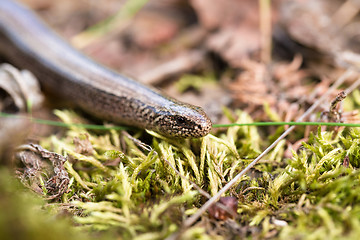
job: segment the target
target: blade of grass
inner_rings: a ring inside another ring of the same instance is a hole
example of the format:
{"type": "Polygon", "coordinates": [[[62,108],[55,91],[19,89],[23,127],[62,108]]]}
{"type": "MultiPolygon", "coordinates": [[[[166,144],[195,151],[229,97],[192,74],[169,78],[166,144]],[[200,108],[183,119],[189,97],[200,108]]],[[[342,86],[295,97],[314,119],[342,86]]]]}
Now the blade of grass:
{"type": "MultiPolygon", "coordinates": [[[[34,118],[30,116],[23,116],[12,114],[8,114],[0,111],[0,117],[9,118],[23,119],[27,119],[34,123],[55,126],[68,128],[73,127],[81,127],[85,129],[98,130],[128,130],[132,128],[122,126],[108,126],[91,124],[75,123],[70,123],[72,124],[56,121],[48,120],[44,119],[34,118]]],[[[333,126],[356,127],[360,127],[360,124],[352,123],[327,122],[254,122],[252,123],[241,123],[219,124],[213,124],[212,127],[215,128],[224,128],[236,126],[282,126],[286,125],[293,126],[333,126]]]]}
{"type": "Polygon", "coordinates": [[[129,127],[117,126],[112,126],[96,125],[92,124],[74,123],[70,123],[72,124],[62,122],[49,120],[34,118],[29,116],[10,114],[2,112],[0,112],[0,117],[9,118],[23,119],[27,119],[32,122],[34,123],[48,125],[68,128],[74,126],[78,127],[82,127],[86,129],[99,130],[127,130],[131,129],[129,127]]]}

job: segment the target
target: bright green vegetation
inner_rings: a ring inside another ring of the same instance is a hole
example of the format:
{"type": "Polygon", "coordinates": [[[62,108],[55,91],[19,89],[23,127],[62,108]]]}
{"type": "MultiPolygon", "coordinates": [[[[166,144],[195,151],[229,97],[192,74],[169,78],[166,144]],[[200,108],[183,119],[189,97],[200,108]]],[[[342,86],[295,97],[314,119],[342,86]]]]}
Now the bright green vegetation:
{"type": "MultiPolygon", "coordinates": [[[[192,187],[190,180],[207,192],[213,195],[256,157],[284,127],[279,127],[274,136],[262,136],[255,126],[235,126],[214,135],[209,135],[201,139],[185,140],[166,139],[152,132],[147,134],[135,133],[134,137],[148,136],[140,139],[149,146],[140,147],[120,131],[110,130],[103,131],[87,130],[75,124],[60,136],[52,136],[43,140],[40,145],[49,150],[62,154],[68,158],[65,167],[70,177],[69,191],[64,194],[60,200],[48,205],[25,191],[11,180],[5,181],[10,175],[2,173],[1,187],[0,226],[6,226],[15,221],[19,222],[19,233],[25,233],[31,229],[40,235],[49,232],[62,239],[67,238],[67,234],[81,230],[106,238],[116,236],[120,239],[163,239],[178,231],[182,232],[181,239],[227,239],[233,236],[284,239],[324,239],[357,238],[360,233],[360,141],[360,130],[356,128],[342,128],[335,130],[322,131],[315,128],[299,151],[291,153],[286,152],[285,139],[232,188],[227,194],[238,199],[238,216],[235,220],[217,221],[205,214],[195,225],[188,229],[180,229],[181,223],[207,200],[192,187]],[[54,223],[65,209],[66,218],[73,222],[63,220],[54,223]],[[33,221],[44,227],[35,229],[33,221]]],[[[66,123],[71,123],[75,119],[80,119],[71,112],[58,111],[57,115],[66,123]]],[[[251,117],[238,110],[236,123],[252,122],[251,117]]],[[[9,234],[5,227],[1,228],[1,233],[9,234]]],[[[41,182],[45,182],[50,176],[44,175],[41,182]]],[[[291,139],[300,133],[300,127],[291,139]]]]}

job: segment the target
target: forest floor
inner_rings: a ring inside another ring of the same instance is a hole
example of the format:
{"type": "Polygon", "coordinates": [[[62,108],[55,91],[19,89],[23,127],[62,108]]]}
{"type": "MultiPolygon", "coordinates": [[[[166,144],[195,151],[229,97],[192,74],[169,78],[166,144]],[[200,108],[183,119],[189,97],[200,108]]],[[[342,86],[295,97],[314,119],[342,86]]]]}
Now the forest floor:
{"type": "Polygon", "coordinates": [[[245,239],[357,239],[360,232],[360,128],[345,126],[301,126],[277,125],[276,122],[305,122],[360,123],[358,109],[360,105],[359,76],[360,56],[358,26],[360,5],[353,1],[226,0],[187,0],[79,1],[23,0],[23,2],[73,46],[105,66],[132,77],[147,85],[151,85],[179,100],[201,106],[215,124],[209,135],[196,139],[178,139],[168,138],[151,131],[132,128],[120,131],[114,124],[106,122],[97,130],[90,127],[100,123],[77,110],[59,106],[33,108],[22,113],[7,109],[8,105],[3,99],[7,83],[1,78],[4,68],[0,68],[0,107],[2,114],[0,118],[0,238],[6,239],[245,239]],[[258,122],[275,122],[270,126],[250,125],[258,122]],[[65,126],[51,126],[55,122],[62,122],[65,126]]]}

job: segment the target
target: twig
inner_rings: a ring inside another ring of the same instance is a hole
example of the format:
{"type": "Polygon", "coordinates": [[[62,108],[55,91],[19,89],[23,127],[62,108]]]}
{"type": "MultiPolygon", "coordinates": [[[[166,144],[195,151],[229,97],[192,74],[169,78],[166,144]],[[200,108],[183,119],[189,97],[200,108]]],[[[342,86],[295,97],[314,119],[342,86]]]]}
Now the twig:
{"type": "Polygon", "coordinates": [[[348,94],[350,93],[360,86],[360,78],[358,79],[349,87],[345,90],[345,93],[348,94]]]}
{"type": "Polygon", "coordinates": [[[260,8],[260,20],[261,42],[261,58],[262,62],[267,63],[269,63],[271,60],[272,38],[272,31],[271,10],[271,1],[269,0],[259,0],[260,8]]]}

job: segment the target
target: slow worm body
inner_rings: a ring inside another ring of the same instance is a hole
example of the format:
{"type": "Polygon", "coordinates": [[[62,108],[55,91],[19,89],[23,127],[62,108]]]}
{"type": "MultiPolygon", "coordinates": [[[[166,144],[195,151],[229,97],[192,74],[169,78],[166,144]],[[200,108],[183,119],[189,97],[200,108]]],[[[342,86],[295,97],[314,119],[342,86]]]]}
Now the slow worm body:
{"type": "Polygon", "coordinates": [[[99,118],[122,124],[153,130],[167,136],[178,137],[202,137],[209,133],[212,123],[201,108],[175,100],[120,74],[101,66],[80,53],[62,40],[29,10],[12,0],[0,0],[0,55],[4,56],[15,65],[32,71],[38,78],[44,90],[74,103],[85,111],[99,118]]]}

